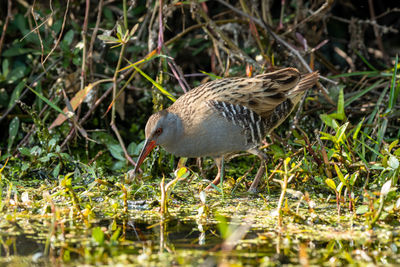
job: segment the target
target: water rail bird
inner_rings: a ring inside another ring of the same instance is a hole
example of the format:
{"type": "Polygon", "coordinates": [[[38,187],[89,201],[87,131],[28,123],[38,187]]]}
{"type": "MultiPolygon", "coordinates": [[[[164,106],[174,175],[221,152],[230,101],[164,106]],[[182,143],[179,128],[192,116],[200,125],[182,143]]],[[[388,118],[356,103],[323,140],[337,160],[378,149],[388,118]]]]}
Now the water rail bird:
{"type": "MultiPolygon", "coordinates": [[[[262,74],[252,77],[239,77],[218,79],[198,86],[180,97],[169,107],[152,115],[148,120],[145,129],[146,142],[138,158],[134,174],[155,146],[160,145],[168,152],[180,157],[202,157],[209,156],[214,158],[218,169],[218,174],[212,183],[215,185],[219,183],[223,164],[223,156],[235,152],[246,151],[260,158],[261,164],[251,185],[249,191],[255,192],[258,184],[265,171],[266,155],[257,148],[265,136],[282,123],[293,110],[296,105],[301,99],[304,93],[316,83],[319,77],[318,72],[314,72],[303,75],[295,68],[286,68],[272,72],[262,74]]],[[[211,183],[206,189],[212,188],[211,183]]]]}

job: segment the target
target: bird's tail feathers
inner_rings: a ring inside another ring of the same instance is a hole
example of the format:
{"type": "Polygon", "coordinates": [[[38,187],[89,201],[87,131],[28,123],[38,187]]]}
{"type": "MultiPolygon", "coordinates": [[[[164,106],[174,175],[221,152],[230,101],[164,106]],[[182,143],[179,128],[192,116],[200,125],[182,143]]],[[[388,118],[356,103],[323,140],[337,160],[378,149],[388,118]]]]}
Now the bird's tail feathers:
{"type": "Polygon", "coordinates": [[[314,86],[318,80],[319,79],[319,75],[318,71],[310,73],[309,73],[302,76],[298,84],[294,89],[289,92],[289,95],[290,97],[294,97],[298,95],[303,93],[314,86]]]}

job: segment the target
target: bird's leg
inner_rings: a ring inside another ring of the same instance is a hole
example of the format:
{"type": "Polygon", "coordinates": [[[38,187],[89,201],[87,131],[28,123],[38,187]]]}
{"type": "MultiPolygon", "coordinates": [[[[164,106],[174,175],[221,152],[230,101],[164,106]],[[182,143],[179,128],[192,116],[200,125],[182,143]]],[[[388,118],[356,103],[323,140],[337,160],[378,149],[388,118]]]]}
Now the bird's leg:
{"type": "Polygon", "coordinates": [[[251,148],[253,149],[248,150],[248,152],[257,156],[260,158],[261,164],[253,181],[248,191],[252,193],[254,193],[257,191],[257,187],[261,178],[265,173],[265,168],[267,157],[264,153],[256,148],[251,148]]]}
{"type": "Polygon", "coordinates": [[[218,169],[217,174],[214,180],[207,186],[205,190],[210,190],[212,188],[212,184],[216,185],[220,182],[221,178],[221,176],[223,180],[224,172],[223,163],[224,159],[223,156],[221,157],[214,158],[217,168],[218,169]]]}

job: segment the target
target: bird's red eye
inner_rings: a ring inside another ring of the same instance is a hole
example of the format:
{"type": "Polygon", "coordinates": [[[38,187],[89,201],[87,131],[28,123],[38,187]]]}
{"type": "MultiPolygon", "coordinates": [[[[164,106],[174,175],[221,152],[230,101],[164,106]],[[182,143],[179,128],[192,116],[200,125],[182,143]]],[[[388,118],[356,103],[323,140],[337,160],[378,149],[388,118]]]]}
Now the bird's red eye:
{"type": "Polygon", "coordinates": [[[155,133],[156,135],[160,135],[162,132],[162,128],[158,128],[155,133]]]}

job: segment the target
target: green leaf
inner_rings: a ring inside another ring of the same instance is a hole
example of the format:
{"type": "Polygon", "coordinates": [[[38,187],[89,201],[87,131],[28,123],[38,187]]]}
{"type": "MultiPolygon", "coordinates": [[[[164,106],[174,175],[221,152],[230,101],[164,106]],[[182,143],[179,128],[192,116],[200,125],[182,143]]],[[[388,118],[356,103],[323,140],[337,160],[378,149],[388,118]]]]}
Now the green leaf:
{"type": "Polygon", "coordinates": [[[334,181],[332,179],[328,178],[325,180],[325,181],[328,186],[333,190],[336,191],[336,185],[334,181]]]}
{"type": "Polygon", "coordinates": [[[23,162],[21,168],[22,171],[27,171],[29,169],[30,165],[28,162],[23,162]]]}
{"type": "MultiPolygon", "coordinates": [[[[377,139],[376,142],[377,142],[375,146],[374,147],[375,150],[379,151],[384,137],[386,132],[388,123],[388,119],[387,118],[383,118],[383,120],[381,123],[379,128],[378,129],[377,139]]],[[[378,155],[377,154],[373,154],[371,160],[375,162],[378,155]]]]}
{"type": "MultiPolygon", "coordinates": [[[[367,124],[373,124],[373,122],[377,117],[378,111],[379,113],[381,112],[380,109],[381,105],[383,105],[384,101],[388,94],[389,86],[385,86],[381,93],[380,94],[377,101],[376,101],[374,110],[369,114],[369,118],[367,122],[367,124]]],[[[366,133],[371,133],[369,132],[373,129],[368,129],[371,130],[366,133]]]]}
{"type": "Polygon", "coordinates": [[[217,214],[216,219],[218,222],[217,227],[223,239],[225,239],[229,237],[230,235],[230,230],[229,225],[225,217],[217,214]]]}
{"type": "Polygon", "coordinates": [[[58,163],[54,169],[52,173],[52,174],[54,178],[57,178],[60,172],[61,167],[61,163],[58,163]]]}
{"type": "Polygon", "coordinates": [[[340,182],[337,187],[336,189],[338,193],[339,192],[340,193],[343,188],[344,184],[343,182],[340,182]]]}
{"type": "Polygon", "coordinates": [[[31,155],[38,156],[42,153],[42,150],[39,146],[35,145],[37,146],[32,147],[30,151],[31,155]]]}
{"type": "Polygon", "coordinates": [[[111,145],[107,145],[108,149],[114,158],[119,160],[121,161],[125,161],[125,159],[122,147],[118,144],[109,144],[111,145]]]}
{"type": "Polygon", "coordinates": [[[70,44],[71,46],[74,36],[74,30],[70,29],[72,30],[70,30],[64,35],[63,42],[69,46],[70,44]]]}
{"type": "MultiPolygon", "coordinates": [[[[1,88],[0,91],[0,109],[6,108],[9,103],[9,96],[6,90],[4,89],[6,88],[1,88]]],[[[0,78],[0,83],[1,81],[1,76],[0,78]]]]}
{"type": "Polygon", "coordinates": [[[120,39],[121,38],[125,35],[125,31],[124,27],[121,23],[117,23],[117,37],[119,34],[120,39]]]}
{"type": "Polygon", "coordinates": [[[333,142],[336,142],[336,137],[330,134],[324,132],[320,132],[321,136],[321,140],[329,140],[333,142]]]}
{"type": "Polygon", "coordinates": [[[109,134],[105,132],[95,132],[92,134],[92,138],[98,142],[99,142],[105,145],[112,144],[118,144],[118,142],[114,137],[109,134]]]}
{"type": "Polygon", "coordinates": [[[100,245],[102,245],[104,242],[104,234],[100,227],[95,227],[92,231],[92,237],[95,241],[96,242],[100,245]]]}
{"type": "Polygon", "coordinates": [[[391,155],[389,158],[388,163],[388,165],[391,169],[396,170],[399,168],[399,161],[396,157],[391,155]]]}
{"type": "Polygon", "coordinates": [[[339,168],[335,163],[334,166],[339,179],[343,184],[347,184],[347,183],[346,179],[345,179],[343,174],[339,168]]]}
{"type": "Polygon", "coordinates": [[[365,116],[357,125],[353,134],[353,140],[356,140],[358,136],[358,134],[360,131],[362,125],[365,119],[365,116]]]}
{"type": "Polygon", "coordinates": [[[2,73],[4,77],[7,77],[9,72],[9,61],[8,59],[4,59],[2,65],[2,73]]]}
{"type": "MultiPolygon", "coordinates": [[[[327,114],[320,114],[320,119],[328,126],[334,129],[336,128],[335,126],[335,122],[334,122],[335,120],[327,114]]],[[[336,125],[337,127],[337,122],[336,125]]]]}
{"type": "Polygon", "coordinates": [[[41,156],[38,160],[41,162],[45,162],[44,163],[49,161],[50,159],[51,158],[47,155],[46,155],[42,157],[41,156]]]}
{"type": "Polygon", "coordinates": [[[2,54],[3,57],[10,57],[21,56],[25,54],[31,53],[37,51],[37,50],[29,48],[21,48],[23,47],[12,45],[9,49],[5,50],[2,54]]]}
{"type": "Polygon", "coordinates": [[[7,78],[7,82],[9,83],[13,83],[17,81],[18,81],[25,76],[28,69],[26,65],[21,65],[14,68],[8,73],[7,78]]]}
{"type": "Polygon", "coordinates": [[[24,80],[23,82],[22,80],[15,88],[12,93],[10,101],[8,105],[8,108],[11,108],[15,103],[15,101],[19,99],[21,93],[23,88],[24,88],[25,84],[24,80]]]}
{"type": "Polygon", "coordinates": [[[344,104],[344,97],[343,88],[341,88],[339,94],[337,108],[337,112],[329,115],[331,116],[331,117],[336,119],[343,120],[345,119],[344,104]]]}
{"type": "Polygon", "coordinates": [[[358,170],[356,173],[355,171],[352,175],[351,173],[350,180],[350,185],[351,185],[353,186],[359,175],[359,174],[358,170]]]}
{"type": "Polygon", "coordinates": [[[177,171],[176,176],[178,178],[183,178],[183,179],[187,177],[190,173],[186,167],[182,167],[177,171]]]}
{"type": "Polygon", "coordinates": [[[64,262],[70,262],[71,259],[70,252],[69,250],[64,250],[62,256],[63,263],[64,262]]]}
{"type": "Polygon", "coordinates": [[[389,146],[388,152],[390,153],[393,148],[399,143],[400,139],[396,139],[396,140],[392,142],[389,146]]]}
{"type": "Polygon", "coordinates": [[[221,189],[222,188],[220,188],[212,183],[210,184],[213,188],[214,189],[220,193],[223,193],[221,189]]]}
{"type": "Polygon", "coordinates": [[[366,213],[370,210],[369,209],[368,205],[360,205],[356,210],[356,214],[359,215],[361,215],[366,213]]]}
{"type": "Polygon", "coordinates": [[[115,230],[110,238],[110,241],[117,241],[118,237],[119,237],[121,232],[121,228],[119,226],[116,231],[115,230]]]}
{"type": "Polygon", "coordinates": [[[30,149],[29,149],[25,147],[21,147],[18,149],[21,154],[25,156],[31,156],[30,149]]]}
{"type": "Polygon", "coordinates": [[[48,148],[51,150],[55,147],[56,143],[56,139],[54,138],[53,138],[49,141],[48,146],[48,148]]]}
{"type": "Polygon", "coordinates": [[[283,149],[280,145],[276,144],[271,144],[273,145],[269,146],[270,151],[273,153],[274,158],[283,158],[285,155],[285,153],[283,149]]]}
{"type": "Polygon", "coordinates": [[[338,143],[343,142],[346,138],[345,132],[349,124],[349,122],[346,122],[346,123],[339,127],[339,128],[336,134],[336,139],[338,143]]]}
{"type": "Polygon", "coordinates": [[[137,151],[137,147],[138,145],[136,143],[132,142],[128,145],[127,150],[128,154],[131,155],[138,155],[134,153],[137,151]]]}
{"type": "Polygon", "coordinates": [[[15,140],[19,130],[20,122],[18,117],[14,117],[14,119],[10,122],[9,129],[8,147],[8,151],[10,151],[13,144],[15,140]]]}
{"type": "Polygon", "coordinates": [[[118,43],[120,42],[119,39],[116,38],[111,36],[105,35],[98,35],[97,37],[101,40],[105,42],[106,43],[118,43]]]}

